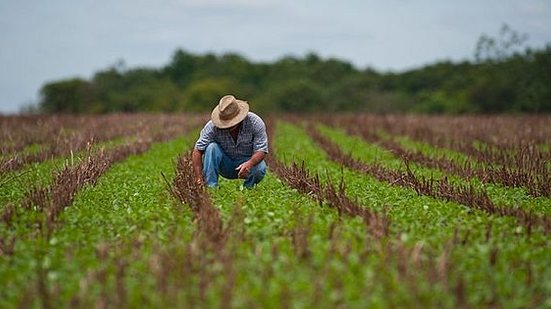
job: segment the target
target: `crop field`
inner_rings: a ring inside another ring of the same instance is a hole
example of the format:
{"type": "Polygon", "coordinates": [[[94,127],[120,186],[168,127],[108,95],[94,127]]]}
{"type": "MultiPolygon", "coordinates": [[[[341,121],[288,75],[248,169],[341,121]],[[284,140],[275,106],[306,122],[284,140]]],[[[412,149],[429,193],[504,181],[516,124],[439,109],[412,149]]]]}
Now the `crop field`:
{"type": "Polygon", "coordinates": [[[218,189],[206,189],[195,185],[189,154],[208,115],[136,115],[92,116],[0,116],[0,308],[33,307],[58,308],[225,307],[360,308],[377,307],[453,308],[457,307],[538,308],[551,307],[551,116],[474,116],[452,117],[349,115],[285,115],[265,117],[269,138],[268,173],[262,182],[251,190],[241,188],[242,180],[222,180],[218,189]]]}

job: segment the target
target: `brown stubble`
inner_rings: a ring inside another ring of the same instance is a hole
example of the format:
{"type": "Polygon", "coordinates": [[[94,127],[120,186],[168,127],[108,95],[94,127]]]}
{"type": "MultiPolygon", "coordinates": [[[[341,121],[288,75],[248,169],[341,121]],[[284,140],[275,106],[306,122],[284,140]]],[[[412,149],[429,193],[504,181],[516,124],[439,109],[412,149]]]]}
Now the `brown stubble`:
{"type": "Polygon", "coordinates": [[[8,132],[0,138],[9,141],[2,151],[8,156],[0,162],[0,175],[19,169],[30,163],[44,161],[51,158],[77,152],[86,149],[89,144],[101,143],[117,138],[134,139],[145,139],[149,138],[155,141],[165,141],[181,134],[186,127],[197,126],[204,117],[200,116],[160,115],[138,114],[113,114],[100,116],[37,116],[34,123],[26,122],[26,117],[16,118],[10,118],[0,117],[0,125],[4,126],[8,132]],[[38,144],[42,147],[38,152],[26,154],[12,153],[32,144],[38,144]],[[27,125],[18,127],[18,120],[27,125]]]}
{"type": "MultiPolygon", "coordinates": [[[[148,150],[153,143],[166,141],[187,133],[193,127],[199,123],[199,117],[192,117],[188,118],[179,116],[169,117],[150,116],[155,122],[155,126],[146,126],[145,130],[138,132],[127,143],[107,150],[103,148],[95,149],[93,141],[87,144],[84,158],[75,163],[67,163],[61,170],[54,172],[53,179],[49,186],[37,186],[30,188],[21,203],[22,207],[13,214],[7,211],[8,207],[3,209],[3,216],[5,222],[11,222],[13,217],[17,217],[17,211],[28,212],[35,222],[27,222],[29,236],[38,242],[36,255],[37,263],[41,265],[48,243],[56,229],[63,223],[60,218],[64,210],[71,205],[76,195],[83,187],[95,185],[101,176],[114,164],[124,160],[130,156],[143,153],[148,150]]],[[[127,261],[122,257],[118,257],[114,265],[116,281],[115,288],[116,294],[106,291],[97,301],[96,305],[102,307],[106,304],[124,304],[126,295],[124,281],[126,275],[127,261]],[[116,295],[107,297],[107,293],[116,295]]],[[[48,306],[59,292],[58,287],[52,286],[43,278],[48,269],[38,270],[36,284],[30,289],[41,295],[40,300],[43,306],[48,306]]],[[[94,277],[84,280],[88,282],[102,282],[104,275],[107,276],[107,270],[93,273],[94,277]]],[[[87,296],[75,295],[72,304],[80,304],[87,296]]],[[[98,121],[93,127],[100,131],[102,122],[98,121]]],[[[103,258],[106,263],[111,263],[101,254],[97,258],[103,258]]],[[[117,247],[110,245],[106,247],[110,250],[117,247]]],[[[139,123],[137,127],[144,128],[143,123],[139,123]]],[[[115,117],[114,120],[121,121],[120,117],[115,117]]],[[[13,254],[13,249],[8,253],[13,254]]],[[[106,133],[106,137],[112,136],[106,133]]]]}
{"type": "Polygon", "coordinates": [[[386,116],[366,115],[344,116],[322,116],[312,116],[309,120],[323,123],[345,129],[348,133],[362,137],[368,142],[380,145],[399,157],[427,167],[440,169],[457,175],[466,179],[476,178],[487,183],[495,183],[511,187],[524,187],[532,197],[551,197],[551,176],[547,164],[551,159],[551,152],[540,149],[538,145],[551,143],[551,122],[549,117],[542,116],[510,117],[484,117],[478,116],[464,117],[404,116],[386,116]],[[385,131],[393,137],[404,136],[436,146],[461,152],[471,157],[463,162],[455,162],[443,157],[429,158],[419,151],[408,151],[390,139],[383,139],[377,134],[377,130],[385,131]],[[485,146],[474,146],[481,142],[485,146]]]}
{"type": "Polygon", "coordinates": [[[415,175],[411,170],[409,166],[409,162],[405,161],[405,171],[390,170],[378,164],[367,164],[353,158],[351,155],[343,153],[341,149],[334,143],[327,138],[323,136],[313,127],[309,127],[307,131],[312,138],[329,156],[333,160],[349,168],[372,176],[380,181],[399,186],[412,189],[420,195],[425,195],[440,199],[456,202],[475,209],[484,211],[490,214],[501,216],[510,216],[514,217],[527,228],[528,233],[531,233],[533,227],[541,227],[546,234],[551,234],[551,219],[545,216],[536,214],[518,207],[509,207],[501,205],[495,205],[484,189],[477,189],[470,183],[467,185],[453,184],[446,178],[439,179],[427,178],[415,175]]]}
{"type": "MultiPolygon", "coordinates": [[[[390,233],[391,220],[386,211],[378,213],[349,198],[346,194],[346,185],[342,178],[338,184],[331,182],[325,184],[321,183],[318,175],[311,176],[305,167],[304,161],[300,165],[293,161],[288,167],[276,158],[274,144],[270,142],[271,152],[268,162],[270,169],[289,186],[317,201],[321,207],[327,205],[337,211],[340,216],[361,217],[368,233],[365,242],[365,246],[359,254],[360,258],[365,261],[371,255],[376,254],[380,256],[380,261],[390,269],[401,269],[400,273],[412,274],[406,278],[411,291],[415,294],[418,277],[427,278],[432,278],[433,274],[438,272],[436,257],[428,257],[429,263],[420,263],[422,253],[420,245],[411,249],[398,238],[393,237],[390,233]]],[[[326,259],[337,259],[345,264],[350,263],[350,256],[352,249],[347,240],[343,239],[339,231],[339,222],[334,222],[329,229],[328,240],[332,243],[326,259]]],[[[324,266],[319,272],[315,282],[316,289],[321,291],[321,287],[329,284],[336,294],[340,294],[343,283],[339,280],[340,274],[333,273],[328,266],[324,266]]],[[[312,305],[319,305],[322,295],[314,292],[312,305]]],[[[271,119],[268,128],[270,138],[272,138],[274,130],[273,124],[275,120],[271,119]]],[[[430,281],[435,284],[448,278],[444,275],[430,281]]],[[[342,300],[336,299],[336,305],[343,305],[342,300]]],[[[309,250],[302,248],[298,252],[303,254],[309,250]]],[[[304,234],[309,228],[305,227],[300,231],[304,234]]],[[[399,235],[401,231],[393,231],[399,235]]],[[[308,245],[303,239],[302,244],[308,245]]],[[[450,285],[450,288],[455,288],[455,285],[450,285]]],[[[446,272],[451,266],[445,268],[446,272]]]]}
{"type": "MultiPolygon", "coordinates": [[[[240,211],[241,205],[237,204],[235,213],[225,227],[219,211],[213,204],[205,186],[196,184],[191,159],[191,151],[183,154],[178,158],[175,176],[169,190],[177,201],[178,208],[185,204],[191,210],[196,227],[191,243],[184,249],[184,263],[188,267],[182,267],[183,273],[176,274],[176,278],[181,277],[190,284],[197,286],[197,294],[188,290],[187,297],[192,306],[203,306],[207,304],[208,294],[216,278],[220,273],[224,274],[225,284],[222,290],[222,307],[230,307],[233,296],[233,291],[235,284],[236,272],[234,268],[233,248],[230,242],[239,239],[240,232],[236,232],[242,218],[240,211]],[[221,265],[221,270],[217,270],[216,265],[221,265]]],[[[157,277],[159,282],[166,281],[167,272],[161,272],[162,276],[157,277]]],[[[170,258],[170,255],[160,255],[161,260],[170,258]]]]}

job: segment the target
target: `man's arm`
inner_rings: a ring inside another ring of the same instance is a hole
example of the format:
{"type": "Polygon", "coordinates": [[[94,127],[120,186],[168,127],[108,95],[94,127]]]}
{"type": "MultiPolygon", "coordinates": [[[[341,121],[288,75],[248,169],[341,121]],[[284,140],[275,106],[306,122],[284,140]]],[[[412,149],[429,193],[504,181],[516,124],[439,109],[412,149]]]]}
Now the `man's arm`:
{"type": "Polygon", "coordinates": [[[253,137],[253,154],[251,158],[236,168],[238,171],[238,178],[246,178],[251,169],[262,161],[265,157],[268,152],[268,140],[266,131],[266,127],[262,119],[256,115],[254,115],[253,120],[253,128],[254,132],[253,137]]]}
{"type": "Polygon", "coordinates": [[[238,177],[241,178],[246,178],[251,169],[259,163],[265,158],[266,153],[262,151],[257,151],[252,155],[251,159],[243,163],[236,168],[237,171],[238,169],[238,177]]]}
{"type": "Polygon", "coordinates": [[[204,183],[203,173],[202,158],[204,151],[198,150],[199,149],[194,149],[192,153],[192,162],[197,185],[203,185],[204,183]]]}

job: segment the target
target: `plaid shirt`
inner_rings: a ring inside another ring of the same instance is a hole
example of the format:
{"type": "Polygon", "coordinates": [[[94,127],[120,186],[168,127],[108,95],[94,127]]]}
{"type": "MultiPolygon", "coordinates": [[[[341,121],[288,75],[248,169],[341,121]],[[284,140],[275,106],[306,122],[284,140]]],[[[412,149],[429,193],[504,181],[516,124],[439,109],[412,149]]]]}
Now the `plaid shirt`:
{"type": "Polygon", "coordinates": [[[237,142],[234,141],[228,130],[223,130],[216,127],[210,120],[201,131],[200,136],[195,145],[195,148],[203,152],[210,143],[214,142],[218,143],[226,154],[233,160],[240,160],[250,158],[254,152],[260,151],[268,153],[268,141],[265,124],[261,118],[250,111],[243,121],[238,135],[237,142]]]}

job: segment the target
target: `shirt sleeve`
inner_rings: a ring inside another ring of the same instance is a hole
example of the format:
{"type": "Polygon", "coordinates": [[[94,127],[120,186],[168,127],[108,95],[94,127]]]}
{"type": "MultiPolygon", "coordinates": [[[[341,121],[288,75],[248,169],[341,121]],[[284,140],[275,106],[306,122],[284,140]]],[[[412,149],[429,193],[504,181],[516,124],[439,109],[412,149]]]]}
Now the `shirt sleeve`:
{"type": "Polygon", "coordinates": [[[266,127],[265,124],[261,118],[257,116],[257,117],[254,118],[253,123],[253,152],[256,152],[261,151],[265,153],[269,153],[268,146],[268,139],[266,131],[266,127]]]}
{"type": "Polygon", "coordinates": [[[205,127],[201,130],[199,138],[195,144],[195,149],[202,151],[206,149],[208,145],[214,141],[214,126],[211,120],[204,126],[205,127]]]}

